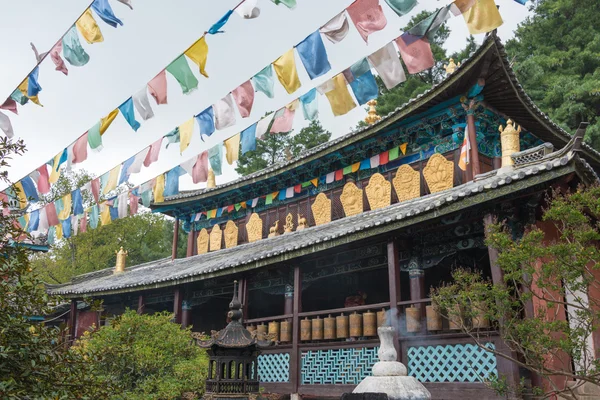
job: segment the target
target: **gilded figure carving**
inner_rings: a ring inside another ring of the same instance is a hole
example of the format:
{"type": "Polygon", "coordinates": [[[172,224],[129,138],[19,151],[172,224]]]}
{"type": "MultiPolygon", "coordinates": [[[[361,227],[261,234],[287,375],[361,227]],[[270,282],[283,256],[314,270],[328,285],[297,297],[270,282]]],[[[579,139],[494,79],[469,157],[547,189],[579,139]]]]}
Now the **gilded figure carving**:
{"type": "Polygon", "coordinates": [[[399,201],[400,202],[420,197],[420,174],[407,164],[404,164],[398,168],[395,176],[392,181],[399,201]]]}
{"type": "Polygon", "coordinates": [[[344,186],[340,199],[346,216],[350,216],[354,215],[359,214],[363,211],[363,195],[362,190],[357,187],[354,182],[347,182],[344,186]]]}
{"type": "Polygon", "coordinates": [[[234,221],[229,220],[226,224],[224,231],[225,245],[226,248],[231,248],[237,246],[238,242],[238,228],[234,221]]]}
{"type": "Polygon", "coordinates": [[[214,251],[219,250],[221,249],[222,239],[222,232],[218,224],[215,224],[212,229],[210,235],[210,251],[214,251]]]}
{"type": "Polygon", "coordinates": [[[316,226],[327,223],[331,221],[331,200],[323,193],[319,193],[316,197],[311,207],[316,226]]]}
{"type": "Polygon", "coordinates": [[[262,239],[263,221],[257,213],[253,213],[250,218],[246,226],[247,233],[249,242],[254,242],[262,239]]]}
{"type": "Polygon", "coordinates": [[[293,219],[293,217],[291,213],[289,213],[286,217],[286,221],[284,229],[284,234],[293,232],[294,228],[293,219]]]}
{"type": "Polygon", "coordinates": [[[197,253],[200,254],[204,254],[208,252],[209,246],[209,235],[206,229],[204,227],[199,233],[197,239],[197,253]]]}
{"type": "Polygon", "coordinates": [[[365,190],[369,204],[371,210],[375,210],[381,208],[389,206],[391,203],[391,183],[385,179],[383,175],[379,173],[374,173],[369,180],[369,184],[366,186],[365,190]]]}
{"type": "Polygon", "coordinates": [[[271,238],[279,235],[279,221],[278,219],[272,227],[270,227],[270,228],[268,237],[271,238]]]}
{"type": "Polygon", "coordinates": [[[512,154],[520,151],[520,139],[521,125],[516,129],[517,125],[513,126],[513,121],[509,118],[505,129],[501,124],[499,127],[502,151],[502,167],[512,166],[514,163],[511,157],[512,154]]]}
{"type": "Polygon", "coordinates": [[[431,156],[427,164],[423,170],[423,176],[424,176],[430,191],[430,193],[434,193],[449,189],[453,187],[454,167],[454,163],[446,159],[443,155],[437,153],[431,156]]]}
{"type": "Polygon", "coordinates": [[[298,225],[295,231],[302,230],[309,227],[308,223],[305,217],[300,214],[298,216],[298,225]]]}

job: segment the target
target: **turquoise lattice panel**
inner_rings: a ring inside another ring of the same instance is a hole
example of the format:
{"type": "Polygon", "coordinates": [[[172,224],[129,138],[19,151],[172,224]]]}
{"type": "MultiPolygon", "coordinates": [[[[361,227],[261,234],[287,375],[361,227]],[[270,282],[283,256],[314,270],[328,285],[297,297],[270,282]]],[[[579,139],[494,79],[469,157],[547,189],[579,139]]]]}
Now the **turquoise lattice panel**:
{"type": "Polygon", "coordinates": [[[371,375],[373,366],[378,360],[377,354],[378,348],[343,349],[308,351],[302,353],[301,372],[301,376],[302,384],[358,384],[366,377],[371,375]]]}
{"type": "Polygon", "coordinates": [[[274,354],[262,354],[258,356],[258,375],[260,382],[289,382],[289,364],[290,357],[289,353],[276,353],[274,354]]]}
{"type": "MultiPolygon", "coordinates": [[[[453,345],[409,347],[407,355],[408,361],[408,373],[422,382],[474,382],[485,381],[497,376],[497,365],[495,355],[472,344],[457,344],[453,345]]],[[[496,348],[493,343],[486,343],[485,347],[492,349],[496,348]]]]}

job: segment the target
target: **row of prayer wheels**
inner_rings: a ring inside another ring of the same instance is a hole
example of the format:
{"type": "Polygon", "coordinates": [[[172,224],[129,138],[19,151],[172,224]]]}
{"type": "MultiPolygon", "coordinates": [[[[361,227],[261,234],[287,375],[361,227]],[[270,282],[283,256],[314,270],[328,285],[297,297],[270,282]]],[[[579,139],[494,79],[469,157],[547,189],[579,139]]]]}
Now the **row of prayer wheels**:
{"type": "Polygon", "coordinates": [[[292,322],[285,320],[280,322],[278,321],[271,321],[267,326],[263,323],[257,325],[251,325],[247,327],[247,330],[251,332],[256,331],[257,333],[257,337],[262,340],[266,338],[270,338],[274,341],[285,342],[292,342],[292,322]]]}
{"type": "Polygon", "coordinates": [[[306,341],[331,340],[364,337],[373,337],[377,336],[377,328],[385,323],[386,317],[386,311],[383,309],[377,313],[369,311],[359,314],[357,311],[349,315],[342,314],[335,317],[329,315],[325,318],[316,317],[311,319],[307,317],[300,321],[300,341],[306,341]]]}
{"type": "MultiPolygon", "coordinates": [[[[405,309],[406,321],[406,332],[413,333],[421,331],[421,309],[412,305],[411,307],[405,309]]],[[[426,308],[426,326],[428,331],[439,331],[443,330],[442,320],[442,316],[437,307],[433,305],[428,305],[426,308]]],[[[460,309],[456,308],[448,311],[448,330],[460,330],[463,322],[460,309]]],[[[472,318],[471,323],[472,327],[477,329],[488,328],[490,324],[489,320],[485,314],[485,307],[480,307],[477,314],[472,318]]]]}

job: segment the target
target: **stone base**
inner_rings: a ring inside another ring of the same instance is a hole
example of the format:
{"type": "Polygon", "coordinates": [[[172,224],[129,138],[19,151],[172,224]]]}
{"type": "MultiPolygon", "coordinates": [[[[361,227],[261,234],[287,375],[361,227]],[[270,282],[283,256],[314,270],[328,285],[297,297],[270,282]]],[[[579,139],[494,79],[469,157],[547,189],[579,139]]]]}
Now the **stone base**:
{"type": "Polygon", "coordinates": [[[387,394],[389,400],[427,400],[431,399],[431,394],[419,381],[412,377],[406,376],[371,376],[366,378],[354,389],[353,393],[383,393],[387,394]]]}
{"type": "Polygon", "coordinates": [[[568,386],[572,388],[573,394],[566,392],[558,396],[560,400],[591,400],[600,399],[600,386],[594,384],[590,382],[586,382],[582,384],[579,382],[569,382],[568,386]]]}

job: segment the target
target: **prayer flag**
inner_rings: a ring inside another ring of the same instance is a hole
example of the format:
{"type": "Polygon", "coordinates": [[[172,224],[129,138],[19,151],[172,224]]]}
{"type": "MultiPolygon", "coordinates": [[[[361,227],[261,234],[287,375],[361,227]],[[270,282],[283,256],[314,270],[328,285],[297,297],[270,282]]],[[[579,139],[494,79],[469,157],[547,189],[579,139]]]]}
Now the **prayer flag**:
{"type": "Polygon", "coordinates": [[[241,151],[242,155],[249,151],[253,151],[256,150],[256,132],[257,124],[255,123],[241,132],[241,151]]]}
{"type": "Polygon", "coordinates": [[[357,0],[347,8],[347,11],[362,38],[368,43],[368,36],[375,32],[383,29],[386,25],[387,21],[378,0],[357,0]]]}
{"type": "Polygon", "coordinates": [[[302,189],[302,185],[300,184],[298,184],[294,186],[294,192],[297,193],[301,193],[302,189]]]}
{"type": "Polygon", "coordinates": [[[197,156],[195,156],[191,158],[179,164],[179,165],[185,172],[191,176],[192,176],[193,172],[193,167],[197,160],[197,156]]]}
{"type": "Polygon", "coordinates": [[[118,183],[119,186],[123,183],[128,181],[130,175],[129,170],[131,166],[135,160],[135,156],[132,156],[123,163],[122,166],[120,175],[118,183]]]}
{"type": "Polygon", "coordinates": [[[495,0],[477,0],[473,6],[463,14],[464,19],[471,34],[487,33],[497,28],[503,24],[503,21],[494,1],[495,0]]]}
{"type": "Polygon", "coordinates": [[[256,91],[262,92],[269,98],[274,98],[274,84],[272,64],[269,64],[259,72],[252,77],[251,80],[256,91]]]}
{"type": "Polygon", "coordinates": [[[63,74],[68,75],[68,70],[63,59],[62,60],[61,54],[63,50],[63,44],[61,40],[55,44],[51,50],[49,54],[52,60],[56,67],[55,70],[62,72],[63,74]]]}
{"type": "Polygon", "coordinates": [[[62,240],[63,236],[63,230],[62,223],[58,223],[54,228],[56,233],[56,240],[62,240]]]}
{"type": "Polygon", "coordinates": [[[98,204],[96,204],[91,207],[89,218],[90,227],[93,229],[96,229],[98,225],[99,219],[99,208],[98,204]]]}
{"type": "Polygon", "coordinates": [[[134,131],[137,131],[141,125],[135,118],[135,117],[133,100],[131,96],[130,98],[120,105],[118,108],[121,113],[125,119],[134,131]]]}
{"type": "Polygon", "coordinates": [[[71,193],[69,193],[62,197],[62,201],[63,207],[61,211],[59,212],[58,217],[61,221],[69,218],[71,214],[72,206],[72,197],[71,193]]]}
{"type": "Polygon", "coordinates": [[[405,73],[394,45],[390,42],[385,46],[368,56],[369,61],[372,63],[387,89],[391,89],[400,83],[405,81],[406,79],[405,73]]]}
{"type": "Polygon", "coordinates": [[[461,170],[466,171],[468,165],[470,161],[470,153],[471,147],[469,139],[468,127],[465,128],[463,144],[462,143],[458,166],[461,170]]]}
{"type": "Polygon", "coordinates": [[[112,123],[118,114],[119,113],[119,109],[117,108],[112,111],[105,117],[101,119],[101,123],[99,128],[100,134],[100,135],[104,134],[109,127],[112,123]]]}
{"type": "Polygon", "coordinates": [[[190,68],[185,55],[181,55],[168,65],[166,69],[177,80],[181,87],[184,94],[187,94],[197,88],[198,82],[197,78],[195,77],[190,68]]]}
{"type": "Polygon", "coordinates": [[[419,23],[407,31],[406,34],[412,35],[404,38],[406,45],[411,45],[416,40],[425,37],[430,41],[433,40],[437,30],[449,19],[449,14],[450,6],[445,6],[437,10],[428,17],[419,22],[419,23]]]}
{"type": "Polygon", "coordinates": [[[5,101],[1,106],[0,104],[0,109],[3,109],[11,111],[16,114],[18,114],[18,111],[16,101],[10,97],[5,100],[5,101]]]}
{"type": "Polygon", "coordinates": [[[222,174],[222,165],[223,147],[221,143],[219,143],[208,150],[208,156],[211,167],[216,177],[222,174]]]}
{"type": "Polygon", "coordinates": [[[317,90],[314,88],[299,98],[302,106],[303,113],[305,120],[310,120],[312,121],[318,118],[318,103],[317,90]]]}
{"type": "Polygon", "coordinates": [[[75,237],[78,233],[79,225],[79,217],[75,215],[72,215],[71,218],[71,225],[73,229],[73,234],[75,237]]]}
{"type": "Polygon", "coordinates": [[[385,152],[380,153],[379,158],[379,163],[380,165],[384,165],[388,163],[389,161],[389,152],[387,151],[383,151],[385,152]]]}
{"type": "Polygon", "coordinates": [[[19,104],[22,105],[26,104],[29,100],[19,88],[18,88],[13,91],[13,92],[10,97],[12,99],[19,104]]]}
{"type": "Polygon", "coordinates": [[[101,125],[101,121],[98,121],[93,127],[88,130],[87,135],[87,140],[89,145],[91,149],[98,149],[99,152],[102,148],[102,140],[100,130],[101,125]]]}
{"type": "Polygon", "coordinates": [[[251,207],[253,208],[256,207],[256,206],[258,202],[258,198],[254,198],[251,203],[251,207]]]}
{"type": "Polygon", "coordinates": [[[285,198],[293,198],[294,196],[294,186],[290,186],[292,187],[288,187],[285,192],[285,198]]]}
{"type": "Polygon", "coordinates": [[[167,88],[166,71],[163,69],[160,73],[155,76],[152,80],[148,82],[147,86],[150,93],[154,98],[158,105],[167,104],[167,88]]]}
{"type": "Polygon", "coordinates": [[[330,80],[333,84],[333,89],[325,93],[330,103],[334,116],[344,115],[357,106],[350,94],[347,87],[346,80],[343,74],[338,74],[330,80]]]}
{"type": "Polygon", "coordinates": [[[270,0],[277,5],[282,4],[283,4],[289,8],[294,8],[296,5],[296,0],[270,0]]]}
{"type": "Polygon", "coordinates": [[[46,164],[44,164],[38,168],[39,175],[37,183],[37,188],[39,193],[44,194],[45,194],[49,193],[50,189],[49,177],[47,168],[46,164]]]}
{"type": "Polygon", "coordinates": [[[102,226],[106,226],[112,222],[112,219],[110,213],[110,207],[105,201],[104,203],[100,205],[101,209],[100,217],[100,221],[102,226]]]}
{"type": "Polygon", "coordinates": [[[191,141],[192,136],[194,128],[194,122],[196,118],[192,117],[181,125],[179,126],[180,138],[180,153],[187,149],[191,141]]]}
{"type": "Polygon", "coordinates": [[[516,2],[522,5],[525,5],[527,1],[528,0],[515,0],[516,2]]]}
{"type": "Polygon", "coordinates": [[[360,162],[358,162],[351,165],[351,172],[356,172],[358,171],[360,166],[360,162]]]}
{"type": "Polygon", "coordinates": [[[203,75],[208,78],[208,75],[205,69],[207,60],[208,52],[208,46],[206,42],[205,36],[203,36],[195,42],[191,47],[186,50],[184,54],[192,60],[196,64],[199,66],[199,72],[203,75]]]}
{"type": "Polygon", "coordinates": [[[35,210],[30,213],[29,221],[27,225],[27,232],[33,232],[37,230],[38,230],[39,224],[39,216],[40,210],[35,210]]]}
{"type": "Polygon", "coordinates": [[[164,174],[160,174],[160,175],[156,177],[156,180],[155,185],[153,191],[154,202],[159,203],[164,202],[164,195],[163,195],[165,187],[165,176],[164,174]]]}
{"type": "Polygon", "coordinates": [[[44,208],[46,214],[48,226],[54,226],[58,224],[59,223],[58,216],[55,205],[54,203],[48,203],[44,208]]]}
{"type": "Polygon", "coordinates": [[[380,158],[379,154],[372,156],[369,161],[370,161],[370,168],[377,168],[380,164],[380,158]]]}
{"type": "Polygon", "coordinates": [[[96,178],[91,181],[90,190],[93,196],[96,203],[100,202],[99,201],[100,193],[100,178],[96,178]]]}
{"type": "Polygon", "coordinates": [[[118,23],[118,25],[123,25],[122,21],[119,20],[114,14],[108,0],[94,0],[91,6],[92,8],[104,22],[111,26],[116,28],[118,23]]]}
{"type": "Polygon", "coordinates": [[[76,22],[76,26],[79,31],[86,41],[91,44],[101,42],[105,41],[104,40],[102,33],[93,16],[90,8],[88,8],[76,22]]]}
{"type": "Polygon", "coordinates": [[[417,0],[385,0],[388,5],[398,16],[402,16],[408,14],[417,4],[417,0]]]}
{"type": "Polygon", "coordinates": [[[39,196],[33,181],[31,177],[27,176],[20,180],[25,197],[29,201],[35,202],[39,201],[39,196]]]}
{"type": "Polygon", "coordinates": [[[81,233],[85,233],[87,229],[87,212],[84,211],[83,215],[79,220],[79,230],[81,233]]]}
{"type": "Polygon", "coordinates": [[[82,194],[80,189],[79,188],[71,192],[71,196],[73,205],[73,215],[78,215],[83,214],[84,210],[83,209],[83,199],[82,194]]]}
{"type": "Polygon", "coordinates": [[[150,147],[148,147],[143,150],[135,155],[133,163],[129,166],[127,173],[129,174],[138,173],[141,171],[141,168],[146,157],[150,150],[150,147]]]}
{"type": "Polygon", "coordinates": [[[117,198],[113,204],[114,205],[110,205],[110,202],[108,202],[108,205],[110,216],[111,221],[119,219],[119,215],[117,205],[118,207],[118,200],[117,198]]]}
{"type": "Polygon", "coordinates": [[[226,158],[229,165],[232,165],[234,161],[238,161],[239,157],[240,141],[241,135],[239,133],[222,142],[226,150],[226,158]]]}
{"type": "Polygon", "coordinates": [[[139,197],[135,196],[134,194],[130,193],[129,196],[129,207],[130,215],[136,215],[138,210],[139,203],[139,197]]]}
{"type": "Polygon", "coordinates": [[[231,94],[230,94],[221,99],[216,103],[213,106],[215,118],[215,126],[217,130],[222,130],[231,126],[235,125],[235,114],[233,104],[233,100],[231,94]]]}
{"type": "Polygon", "coordinates": [[[13,127],[9,118],[5,113],[0,112],[0,128],[8,138],[12,138],[14,135],[13,127]]]}
{"type": "Polygon", "coordinates": [[[162,137],[158,139],[158,140],[151,144],[150,149],[146,156],[143,164],[145,167],[149,167],[152,163],[157,161],[159,157],[160,150],[163,139],[163,137],[162,137]]]}
{"type": "Polygon", "coordinates": [[[370,161],[370,159],[365,159],[361,161],[359,166],[359,170],[366,170],[371,168],[370,161]]]}
{"type": "Polygon", "coordinates": [[[325,181],[326,183],[330,183],[334,182],[335,178],[335,172],[331,172],[326,175],[325,181]]]}
{"type": "Polygon", "coordinates": [[[62,224],[62,233],[63,237],[68,239],[69,238],[71,237],[71,220],[70,215],[69,217],[62,221],[61,226],[62,224]]]}
{"type": "Polygon", "coordinates": [[[127,6],[132,10],[133,10],[133,8],[131,4],[131,0],[116,0],[127,6]]]}
{"type": "Polygon", "coordinates": [[[243,119],[250,115],[253,103],[254,97],[254,88],[250,80],[248,80],[238,87],[232,91],[233,97],[238,107],[239,112],[243,119]]]}
{"type": "Polygon", "coordinates": [[[78,138],[75,142],[73,146],[73,158],[72,160],[73,164],[81,163],[87,159],[87,154],[88,134],[87,132],[78,138]]]}
{"type": "Polygon", "coordinates": [[[214,115],[214,110],[212,105],[196,116],[196,118],[199,126],[200,136],[203,141],[202,135],[211,136],[215,130],[214,115]]]}
{"type": "Polygon", "coordinates": [[[112,169],[107,173],[104,175],[109,175],[106,179],[105,185],[103,187],[102,194],[106,194],[115,189],[116,189],[117,183],[119,177],[119,173],[122,165],[118,165],[112,169]]]}
{"type": "Polygon", "coordinates": [[[346,78],[350,75],[351,79],[346,79],[350,82],[350,86],[359,104],[362,105],[373,99],[377,98],[378,94],[378,89],[377,84],[370,70],[369,64],[366,58],[363,58],[362,60],[354,64],[343,73],[346,78]]]}
{"type": "Polygon", "coordinates": [[[192,177],[193,183],[207,182],[208,172],[208,151],[204,151],[198,155],[192,171],[192,177]]]}
{"type": "Polygon", "coordinates": [[[181,139],[180,135],[179,128],[177,127],[165,135],[164,138],[167,139],[167,143],[165,147],[166,149],[171,144],[176,143],[180,143],[181,139]]]}
{"type": "Polygon", "coordinates": [[[345,11],[343,11],[333,18],[320,28],[320,32],[324,34],[333,44],[338,43],[344,39],[347,35],[349,31],[349,25],[345,11]]]}
{"type": "Polygon", "coordinates": [[[163,194],[165,196],[173,196],[179,194],[179,178],[185,171],[179,166],[177,166],[167,172],[165,180],[165,186],[163,194]]]}
{"type": "Polygon", "coordinates": [[[267,195],[265,200],[265,204],[268,205],[272,204],[273,200],[273,193],[271,193],[267,195]]]}
{"type": "Polygon", "coordinates": [[[343,168],[343,175],[346,175],[352,172],[352,166],[350,165],[351,166],[347,166],[343,168]]]}
{"type": "Polygon", "coordinates": [[[153,190],[148,190],[146,191],[141,193],[142,204],[146,207],[149,207],[152,200],[153,192],[153,190]]]}
{"type": "MultiPolygon", "coordinates": [[[[287,192],[282,190],[278,192],[278,200],[282,201],[286,199],[287,192]]],[[[275,196],[275,193],[274,194],[275,196]]]]}
{"type": "Polygon", "coordinates": [[[89,61],[89,56],[82,47],[78,36],[77,29],[74,24],[69,31],[64,35],[62,40],[63,54],[64,58],[73,66],[82,66],[86,65],[89,61]]]}
{"type": "Polygon", "coordinates": [[[343,179],[344,171],[344,169],[340,169],[335,171],[335,181],[339,181],[343,179]]]}
{"type": "Polygon", "coordinates": [[[134,106],[144,121],[149,119],[153,117],[154,115],[152,108],[151,108],[147,94],[146,85],[144,88],[132,96],[134,106]]]}
{"type": "Polygon", "coordinates": [[[290,94],[296,91],[301,85],[297,73],[293,48],[292,48],[277,59],[273,64],[275,71],[280,82],[284,87],[286,91],[290,94]]]}
{"type": "Polygon", "coordinates": [[[435,64],[429,41],[426,37],[417,40],[413,40],[413,36],[407,33],[405,33],[396,40],[400,53],[409,73],[411,74],[415,74],[427,69],[432,68],[435,64]],[[405,44],[408,42],[413,42],[409,45],[405,44]]]}
{"type": "Polygon", "coordinates": [[[295,47],[305,68],[310,78],[314,79],[327,73],[331,68],[321,36],[318,30],[307,37],[295,47]]]}
{"type": "Polygon", "coordinates": [[[60,160],[62,157],[63,151],[60,151],[54,158],[51,165],[52,165],[49,179],[49,183],[53,184],[57,182],[59,177],[60,177],[60,160]]]}
{"type": "Polygon", "coordinates": [[[35,67],[33,71],[31,73],[28,78],[27,92],[27,96],[30,98],[36,97],[38,94],[42,89],[38,82],[39,68],[40,67],[35,67]]]}
{"type": "Polygon", "coordinates": [[[209,28],[208,32],[209,34],[224,33],[220,29],[226,24],[229,18],[233,12],[233,10],[228,10],[226,14],[214,24],[209,28]]]}
{"type": "Polygon", "coordinates": [[[388,156],[388,160],[391,161],[396,160],[399,156],[399,147],[397,146],[389,150],[388,156]]]}
{"type": "Polygon", "coordinates": [[[257,0],[246,0],[238,5],[235,10],[242,18],[246,19],[250,19],[257,18],[260,14],[260,8],[257,7],[257,0]]]}
{"type": "Polygon", "coordinates": [[[452,4],[450,9],[452,13],[456,16],[457,16],[464,13],[470,9],[476,2],[478,0],[455,0],[452,4]]]}
{"type": "Polygon", "coordinates": [[[404,143],[399,146],[399,147],[402,152],[403,155],[407,154],[406,153],[408,143],[404,143]]]}
{"type": "Polygon", "coordinates": [[[260,120],[258,121],[256,131],[256,137],[259,139],[263,139],[264,135],[268,132],[269,127],[274,117],[275,113],[271,113],[264,117],[260,120]]]}
{"type": "Polygon", "coordinates": [[[275,133],[290,132],[293,128],[293,122],[295,114],[295,110],[292,110],[288,107],[284,107],[275,113],[274,120],[269,133],[275,133]]]}
{"type": "Polygon", "coordinates": [[[318,178],[313,178],[315,179],[311,179],[310,182],[314,185],[312,186],[318,187],[318,178]]]}
{"type": "Polygon", "coordinates": [[[30,77],[27,77],[19,86],[18,88],[26,98],[27,98],[36,104],[42,106],[39,101],[38,96],[32,96],[28,95],[29,85],[29,81],[30,77]]]}

